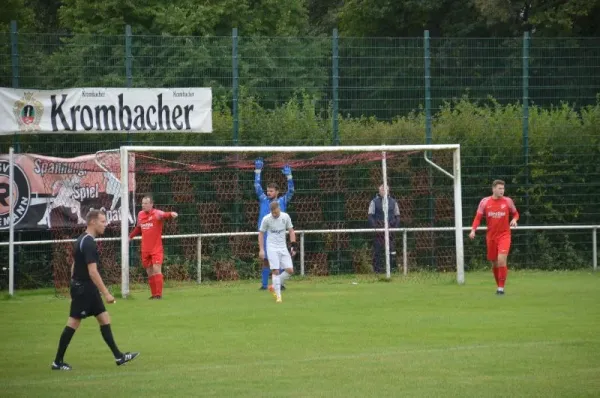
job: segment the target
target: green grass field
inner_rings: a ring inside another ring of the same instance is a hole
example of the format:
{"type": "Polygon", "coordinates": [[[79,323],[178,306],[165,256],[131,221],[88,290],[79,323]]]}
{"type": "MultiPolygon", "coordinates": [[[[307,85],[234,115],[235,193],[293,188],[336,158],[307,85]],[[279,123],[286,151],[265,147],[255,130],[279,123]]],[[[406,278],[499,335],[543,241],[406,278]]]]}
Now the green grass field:
{"type": "Polygon", "coordinates": [[[415,275],[386,282],[349,276],[289,281],[283,304],[277,306],[269,293],[257,291],[257,281],[166,289],[164,301],[149,301],[147,291],[135,291],[133,297],[109,306],[116,340],[122,350],[141,351],[141,357],[125,367],[116,367],[94,319],[85,320],[75,335],[64,359],[75,368],[72,372],[50,371],[59,337],[67,317],[69,300],[42,294],[20,294],[17,298],[0,301],[1,322],[0,346],[3,359],[0,366],[0,396],[9,397],[101,397],[215,396],[340,397],[591,397],[600,395],[600,275],[589,272],[510,272],[505,297],[495,297],[492,273],[469,273],[464,287],[452,283],[453,275],[415,275]]]}

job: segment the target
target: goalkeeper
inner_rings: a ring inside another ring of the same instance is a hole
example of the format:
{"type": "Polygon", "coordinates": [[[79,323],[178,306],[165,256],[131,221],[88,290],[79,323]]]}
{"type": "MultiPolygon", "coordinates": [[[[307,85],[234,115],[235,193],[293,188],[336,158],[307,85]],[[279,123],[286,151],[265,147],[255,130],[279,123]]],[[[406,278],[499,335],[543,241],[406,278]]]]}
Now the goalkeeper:
{"type": "MultiPolygon", "coordinates": [[[[289,165],[285,165],[282,170],[287,179],[288,187],[286,194],[279,198],[279,190],[277,184],[272,182],[268,184],[266,194],[263,190],[261,184],[261,174],[264,164],[263,159],[259,158],[255,160],[255,173],[254,184],[255,190],[259,203],[258,229],[260,229],[260,224],[264,217],[270,213],[270,203],[277,202],[281,211],[285,212],[288,204],[292,199],[294,192],[294,184],[292,176],[292,170],[289,165]]],[[[270,272],[270,269],[267,254],[263,260],[263,266],[261,274],[261,285],[260,290],[267,290],[270,272]]],[[[264,241],[265,247],[268,233],[264,233],[264,241]]],[[[281,289],[285,289],[284,285],[281,289]]]]}

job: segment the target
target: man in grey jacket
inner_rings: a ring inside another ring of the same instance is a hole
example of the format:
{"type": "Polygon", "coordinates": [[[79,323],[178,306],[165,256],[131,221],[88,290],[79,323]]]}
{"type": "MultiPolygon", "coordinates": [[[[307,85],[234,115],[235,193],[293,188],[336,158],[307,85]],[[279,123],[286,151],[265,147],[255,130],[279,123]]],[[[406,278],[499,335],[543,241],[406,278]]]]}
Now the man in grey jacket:
{"type": "MultiPolygon", "coordinates": [[[[369,226],[375,228],[384,228],[384,213],[383,200],[386,193],[383,184],[379,188],[379,192],[370,203],[368,211],[368,218],[369,226]]],[[[374,233],[373,246],[373,268],[375,273],[380,273],[385,272],[385,234],[383,231],[374,233]]],[[[388,209],[388,222],[389,228],[397,228],[400,224],[400,215],[398,202],[387,193],[388,209]]],[[[390,244],[390,262],[392,269],[395,265],[393,260],[395,257],[395,245],[394,234],[390,232],[389,236],[390,244]]]]}

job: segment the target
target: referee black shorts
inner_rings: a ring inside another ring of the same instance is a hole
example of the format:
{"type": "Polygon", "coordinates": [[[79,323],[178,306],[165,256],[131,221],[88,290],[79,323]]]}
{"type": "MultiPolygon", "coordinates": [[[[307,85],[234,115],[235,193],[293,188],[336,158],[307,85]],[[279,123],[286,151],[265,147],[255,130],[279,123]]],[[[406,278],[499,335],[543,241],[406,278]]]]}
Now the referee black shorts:
{"type": "Polygon", "coordinates": [[[97,316],[106,311],[104,303],[96,286],[90,281],[79,281],[71,280],[70,289],[71,298],[70,317],[77,319],[83,319],[89,316],[97,316]]]}

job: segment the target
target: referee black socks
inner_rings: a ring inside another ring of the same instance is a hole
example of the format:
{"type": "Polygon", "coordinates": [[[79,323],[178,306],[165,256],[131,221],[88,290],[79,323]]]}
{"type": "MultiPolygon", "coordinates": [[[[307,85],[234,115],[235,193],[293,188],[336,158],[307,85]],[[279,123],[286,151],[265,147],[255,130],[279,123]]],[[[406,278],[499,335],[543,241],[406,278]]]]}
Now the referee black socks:
{"type": "Polygon", "coordinates": [[[124,355],[123,354],[117,347],[111,330],[111,325],[109,324],[105,324],[107,325],[101,325],[100,328],[101,333],[104,340],[111,350],[115,358],[116,359],[120,358],[124,355]]]}
{"type": "Polygon", "coordinates": [[[59,364],[63,362],[65,352],[76,330],[66,325],[62,333],[59,341],[59,345],[55,359],[55,363],[59,364]]]}

